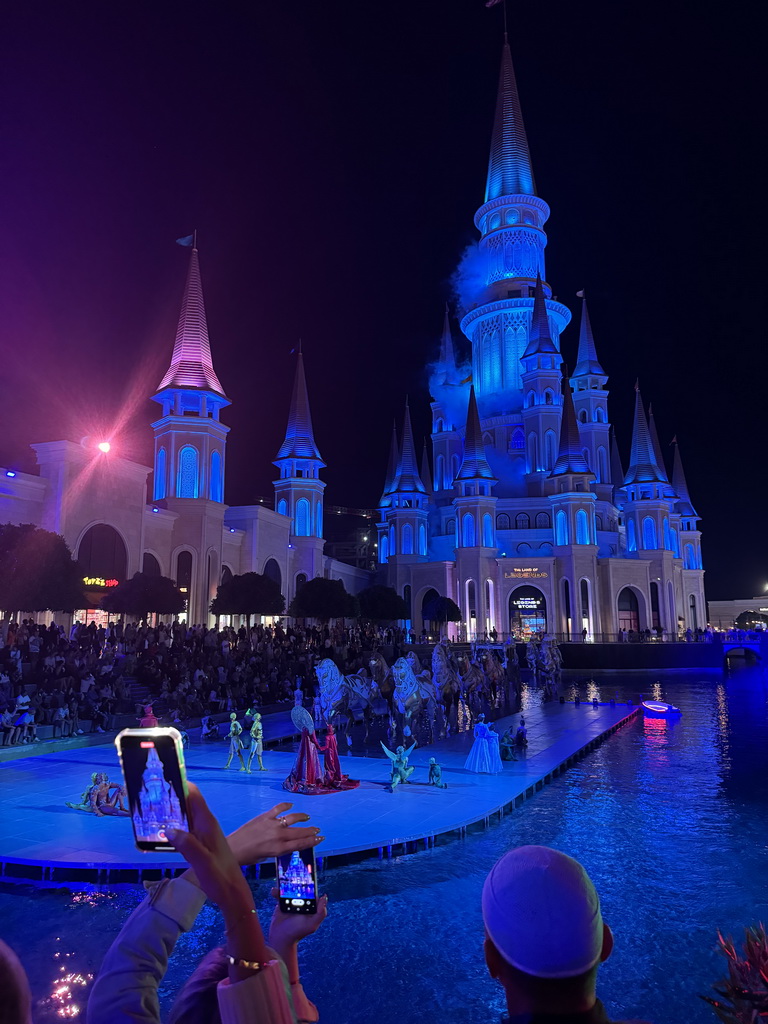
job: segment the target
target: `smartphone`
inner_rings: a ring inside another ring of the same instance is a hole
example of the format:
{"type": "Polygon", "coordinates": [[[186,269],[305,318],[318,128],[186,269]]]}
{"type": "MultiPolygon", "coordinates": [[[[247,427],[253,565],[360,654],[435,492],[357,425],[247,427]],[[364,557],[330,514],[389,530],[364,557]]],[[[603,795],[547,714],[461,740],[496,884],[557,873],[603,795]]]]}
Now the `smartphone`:
{"type": "Polygon", "coordinates": [[[188,830],[187,803],[187,785],[181,734],[173,727],[158,727],[147,729],[126,729],[119,733],[115,740],[125,781],[136,846],[141,851],[173,851],[174,847],[166,835],[170,829],[188,830]]]}
{"type": "Polygon", "coordinates": [[[291,913],[315,914],[317,907],[316,867],[314,847],[301,851],[295,851],[276,858],[276,873],[278,880],[279,900],[280,910],[291,913]]]}

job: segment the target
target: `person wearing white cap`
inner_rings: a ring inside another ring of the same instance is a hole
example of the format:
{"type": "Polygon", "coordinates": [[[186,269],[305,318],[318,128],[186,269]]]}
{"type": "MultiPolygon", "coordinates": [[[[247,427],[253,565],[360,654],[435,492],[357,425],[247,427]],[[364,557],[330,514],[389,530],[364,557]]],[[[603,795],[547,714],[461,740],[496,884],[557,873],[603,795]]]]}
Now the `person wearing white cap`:
{"type": "Polygon", "coordinates": [[[511,1024],[611,1024],[596,995],[596,982],[599,965],[609,957],[613,946],[613,935],[602,919],[598,895],[582,864],[560,852],[543,846],[523,846],[509,852],[496,863],[483,884],[482,909],[486,935],[484,947],[489,973],[504,986],[511,1024]]]}

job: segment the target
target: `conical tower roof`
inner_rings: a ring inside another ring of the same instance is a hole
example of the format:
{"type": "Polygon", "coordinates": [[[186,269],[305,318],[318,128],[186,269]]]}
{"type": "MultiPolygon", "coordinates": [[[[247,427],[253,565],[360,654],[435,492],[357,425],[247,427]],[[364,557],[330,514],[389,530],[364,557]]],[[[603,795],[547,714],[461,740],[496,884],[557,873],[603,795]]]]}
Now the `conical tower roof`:
{"type": "Polygon", "coordinates": [[[451,331],[448,304],[446,303],[445,309],[443,330],[441,338],[440,353],[440,370],[444,374],[443,383],[448,384],[453,384],[458,382],[458,376],[455,355],[455,350],[451,331]]]}
{"type": "Polygon", "coordinates": [[[432,495],[434,491],[432,474],[430,466],[427,440],[425,437],[423,444],[421,467],[421,478],[426,488],[427,494],[432,495]]]}
{"type": "Polygon", "coordinates": [[[464,444],[463,459],[456,480],[464,481],[481,479],[495,482],[496,480],[486,458],[474,386],[472,385],[470,389],[464,444]]]}
{"type": "Polygon", "coordinates": [[[158,388],[158,393],[168,389],[192,389],[212,391],[226,400],[226,396],[213,367],[203,295],[197,247],[192,247],[187,278],[171,363],[158,388]]]}
{"type": "Polygon", "coordinates": [[[651,436],[643,407],[639,386],[636,384],[636,398],[632,441],[629,468],[624,479],[624,484],[629,484],[643,482],[652,482],[667,483],[668,481],[664,467],[658,465],[651,436]]]}
{"type": "Polygon", "coordinates": [[[599,376],[606,376],[597,356],[587,305],[586,298],[583,298],[577,361],[572,377],[577,377],[590,375],[599,376]]]}
{"type": "Polygon", "coordinates": [[[402,445],[392,489],[393,493],[409,493],[418,492],[426,495],[426,489],[421,479],[418,469],[409,406],[406,400],[402,437],[402,445]]]}
{"type": "Polygon", "coordinates": [[[612,426],[610,438],[610,462],[611,482],[616,489],[622,486],[625,474],[623,468],[614,430],[612,426]]]}
{"type": "Polygon", "coordinates": [[[381,507],[390,505],[390,496],[394,490],[394,486],[399,460],[399,448],[396,425],[393,420],[391,442],[384,488],[381,496],[380,503],[381,507]]]}
{"type": "Polygon", "coordinates": [[[534,304],[528,345],[523,354],[522,359],[539,354],[550,354],[559,355],[558,350],[552,339],[550,329],[543,286],[540,274],[537,273],[537,277],[534,294],[534,304]]]}
{"type": "Polygon", "coordinates": [[[684,516],[698,516],[692,504],[682,463],[676,436],[673,441],[674,451],[672,485],[678,500],[675,504],[675,511],[684,516]]]}
{"type": "Polygon", "coordinates": [[[276,461],[284,459],[309,459],[322,460],[314,439],[307,389],[302,351],[299,349],[286,433],[285,438],[276,457],[276,461]]]}
{"type": "Polygon", "coordinates": [[[486,202],[507,195],[535,195],[535,184],[509,44],[505,36],[503,49],[485,197],[486,202]]]}
{"type": "Polygon", "coordinates": [[[560,436],[559,451],[551,476],[557,476],[573,474],[592,474],[583,453],[577,420],[569,378],[563,377],[563,407],[560,436]]]}
{"type": "Polygon", "coordinates": [[[664,461],[654,417],[652,407],[652,403],[649,403],[648,418],[648,422],[649,432],[657,465],[666,471],[664,461]]]}

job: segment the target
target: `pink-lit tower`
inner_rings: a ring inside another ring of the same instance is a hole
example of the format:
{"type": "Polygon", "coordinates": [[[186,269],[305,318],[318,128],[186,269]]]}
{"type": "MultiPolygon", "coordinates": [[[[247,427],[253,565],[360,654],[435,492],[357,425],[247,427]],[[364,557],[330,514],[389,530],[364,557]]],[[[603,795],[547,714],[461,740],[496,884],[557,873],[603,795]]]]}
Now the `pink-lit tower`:
{"type": "Polygon", "coordinates": [[[279,471],[279,479],[274,482],[276,511],[291,518],[291,544],[294,551],[293,568],[310,579],[323,573],[323,496],[326,484],[319,477],[319,471],[325,467],[314,438],[302,352],[299,349],[285,437],[274,461],[279,471]]]}
{"type": "Polygon", "coordinates": [[[219,504],[224,502],[225,446],[229,428],[219,420],[220,410],[230,404],[213,367],[200,273],[198,249],[195,244],[191,249],[189,267],[171,362],[153,399],[162,406],[162,417],[152,424],[155,440],[153,500],[176,499],[205,499],[219,504]]]}

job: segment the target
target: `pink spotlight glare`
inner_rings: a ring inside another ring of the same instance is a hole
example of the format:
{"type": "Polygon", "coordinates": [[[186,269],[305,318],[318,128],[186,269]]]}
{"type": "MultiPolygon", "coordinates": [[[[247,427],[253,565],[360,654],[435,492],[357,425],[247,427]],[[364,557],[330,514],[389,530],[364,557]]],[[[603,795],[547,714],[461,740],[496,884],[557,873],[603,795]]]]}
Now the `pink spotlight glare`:
{"type": "Polygon", "coordinates": [[[97,446],[100,451],[104,453],[108,453],[111,449],[111,444],[106,441],[102,441],[97,446]]]}

